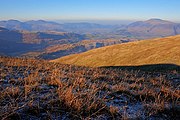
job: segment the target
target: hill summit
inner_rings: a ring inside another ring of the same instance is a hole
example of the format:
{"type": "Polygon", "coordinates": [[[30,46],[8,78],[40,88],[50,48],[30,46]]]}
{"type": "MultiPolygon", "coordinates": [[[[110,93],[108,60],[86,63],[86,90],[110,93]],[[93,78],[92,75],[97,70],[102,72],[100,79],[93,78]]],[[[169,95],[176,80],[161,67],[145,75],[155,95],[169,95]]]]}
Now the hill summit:
{"type": "Polygon", "coordinates": [[[123,28],[117,28],[116,31],[114,31],[115,34],[126,35],[135,37],[139,39],[150,39],[154,38],[163,37],[172,36],[180,34],[180,25],[179,23],[175,23],[170,21],[159,19],[151,19],[144,21],[140,21],[134,22],[128,25],[123,28]]]}

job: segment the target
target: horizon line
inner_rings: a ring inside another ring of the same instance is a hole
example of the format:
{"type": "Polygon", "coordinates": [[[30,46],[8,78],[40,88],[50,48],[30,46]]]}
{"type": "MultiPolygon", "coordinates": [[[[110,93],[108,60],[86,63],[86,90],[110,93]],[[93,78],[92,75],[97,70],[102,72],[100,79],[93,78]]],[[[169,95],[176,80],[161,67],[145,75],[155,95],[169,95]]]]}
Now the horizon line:
{"type": "Polygon", "coordinates": [[[69,21],[73,22],[77,21],[78,22],[83,21],[96,22],[100,21],[109,22],[107,21],[112,22],[114,21],[119,22],[117,21],[126,22],[133,22],[140,21],[144,21],[152,19],[158,19],[167,21],[176,22],[174,23],[180,22],[180,20],[172,20],[168,19],[156,18],[142,19],[41,19],[43,18],[36,19],[38,18],[34,19],[17,19],[11,18],[9,19],[0,19],[0,21],[1,21],[16,20],[22,22],[31,21],[35,20],[33,21],[40,21],[40,20],[52,22],[63,22],[67,21],[71,22],[69,21]]]}

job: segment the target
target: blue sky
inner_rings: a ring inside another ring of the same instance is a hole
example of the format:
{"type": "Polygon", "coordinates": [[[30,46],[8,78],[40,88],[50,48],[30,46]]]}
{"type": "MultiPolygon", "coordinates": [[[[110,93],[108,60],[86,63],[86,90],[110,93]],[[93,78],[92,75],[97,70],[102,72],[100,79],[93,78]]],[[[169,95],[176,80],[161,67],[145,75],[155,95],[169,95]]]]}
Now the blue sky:
{"type": "Polygon", "coordinates": [[[158,18],[175,21],[180,21],[180,0],[0,0],[0,19],[3,20],[11,19],[26,20],[36,19],[55,20],[144,20],[152,18],[158,18]]]}

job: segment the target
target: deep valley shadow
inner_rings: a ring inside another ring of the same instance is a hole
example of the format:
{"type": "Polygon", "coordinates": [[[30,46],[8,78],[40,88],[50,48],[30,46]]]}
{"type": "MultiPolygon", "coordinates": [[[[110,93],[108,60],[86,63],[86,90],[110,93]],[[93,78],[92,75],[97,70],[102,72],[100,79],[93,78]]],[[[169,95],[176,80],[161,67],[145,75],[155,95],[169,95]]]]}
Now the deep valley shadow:
{"type": "Polygon", "coordinates": [[[133,66],[105,66],[100,68],[108,68],[115,69],[126,70],[130,71],[128,70],[138,70],[148,72],[162,72],[175,71],[179,71],[180,73],[180,66],[175,64],[149,64],[145,65],[133,66]]]}

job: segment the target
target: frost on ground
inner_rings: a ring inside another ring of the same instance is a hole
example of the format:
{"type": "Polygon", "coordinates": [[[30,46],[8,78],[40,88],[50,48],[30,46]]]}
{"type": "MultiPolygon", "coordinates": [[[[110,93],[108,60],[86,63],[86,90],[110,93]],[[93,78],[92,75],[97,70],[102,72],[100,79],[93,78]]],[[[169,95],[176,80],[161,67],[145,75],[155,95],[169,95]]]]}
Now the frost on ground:
{"type": "Polygon", "coordinates": [[[94,68],[80,67],[69,65],[65,65],[54,63],[50,63],[46,61],[29,59],[12,58],[0,57],[0,116],[3,120],[12,119],[29,119],[33,120],[40,119],[57,119],[61,120],[76,119],[93,119],[91,120],[117,119],[179,119],[180,107],[180,100],[179,102],[180,94],[180,75],[179,71],[170,71],[161,73],[159,72],[153,72],[131,71],[117,69],[103,68],[94,68]]]}

